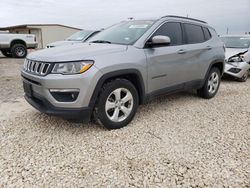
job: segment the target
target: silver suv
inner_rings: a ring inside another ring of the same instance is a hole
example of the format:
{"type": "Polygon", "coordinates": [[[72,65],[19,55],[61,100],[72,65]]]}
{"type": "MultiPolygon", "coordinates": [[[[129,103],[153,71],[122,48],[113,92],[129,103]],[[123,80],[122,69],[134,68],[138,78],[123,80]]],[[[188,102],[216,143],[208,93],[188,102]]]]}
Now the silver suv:
{"type": "Polygon", "coordinates": [[[166,16],[155,20],[134,20],[124,21],[97,34],[86,43],[41,50],[30,54],[25,61],[22,73],[25,98],[33,107],[46,114],[57,115],[71,119],[96,120],[109,129],[116,129],[127,125],[133,118],[139,104],[142,104],[159,95],[191,89],[197,90],[198,95],[207,99],[214,97],[219,89],[221,79],[224,69],[224,62],[225,58],[223,44],[212,27],[200,20],[175,16],[166,16]]]}

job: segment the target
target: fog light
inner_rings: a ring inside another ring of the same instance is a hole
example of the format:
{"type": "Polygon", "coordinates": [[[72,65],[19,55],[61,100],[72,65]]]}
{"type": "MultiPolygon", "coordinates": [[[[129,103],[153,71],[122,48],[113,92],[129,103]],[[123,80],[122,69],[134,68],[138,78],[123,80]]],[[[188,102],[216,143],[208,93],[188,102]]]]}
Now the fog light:
{"type": "Polygon", "coordinates": [[[232,68],[227,71],[234,73],[238,73],[242,70],[238,68],[232,68]]]}
{"type": "Polygon", "coordinates": [[[79,89],[50,89],[50,91],[51,95],[58,101],[61,102],[72,102],[76,101],[76,100],[78,97],[79,93],[79,89]]]}

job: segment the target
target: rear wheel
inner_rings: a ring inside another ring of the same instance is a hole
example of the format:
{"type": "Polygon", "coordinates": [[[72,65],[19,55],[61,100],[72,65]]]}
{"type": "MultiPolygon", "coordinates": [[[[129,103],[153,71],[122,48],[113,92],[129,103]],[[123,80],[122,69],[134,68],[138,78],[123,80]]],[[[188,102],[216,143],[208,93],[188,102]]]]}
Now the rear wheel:
{"type": "Polygon", "coordinates": [[[12,57],[11,51],[9,50],[1,50],[2,54],[7,57],[12,57]]]}
{"type": "Polygon", "coordinates": [[[242,77],[243,78],[239,78],[238,81],[242,82],[246,82],[248,78],[250,70],[249,72],[249,70],[247,71],[246,72],[242,77]]]}
{"type": "Polygon", "coordinates": [[[139,100],[137,91],[133,84],[129,81],[124,79],[116,79],[104,85],[100,94],[95,110],[95,115],[98,121],[99,122],[105,127],[109,129],[118,129],[123,127],[127,125],[133,118],[136,112],[138,106],[138,102],[139,100]]]}
{"type": "Polygon", "coordinates": [[[27,49],[25,45],[21,44],[14,44],[11,48],[11,52],[13,56],[13,57],[18,58],[22,58],[26,57],[27,53],[27,49]]]}
{"type": "Polygon", "coordinates": [[[207,99],[213,98],[217,93],[220,85],[221,79],[221,74],[218,68],[216,67],[212,67],[208,75],[202,88],[198,90],[197,89],[197,94],[201,97],[207,99]]]}

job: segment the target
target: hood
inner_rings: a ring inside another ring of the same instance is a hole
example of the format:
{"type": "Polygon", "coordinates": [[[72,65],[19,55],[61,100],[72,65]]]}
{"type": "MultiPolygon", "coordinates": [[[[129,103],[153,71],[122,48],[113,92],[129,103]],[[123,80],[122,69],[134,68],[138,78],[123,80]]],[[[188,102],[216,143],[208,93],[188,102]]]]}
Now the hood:
{"type": "Polygon", "coordinates": [[[26,58],[38,61],[53,62],[57,62],[72,61],[88,59],[89,60],[95,60],[95,56],[101,55],[104,54],[120,52],[128,50],[126,45],[108,44],[87,43],[80,43],[78,44],[62,46],[54,48],[49,48],[41,50],[31,53],[26,58]]]}
{"type": "Polygon", "coordinates": [[[246,51],[249,49],[246,48],[226,48],[225,56],[227,60],[228,59],[233,56],[246,51]]]}
{"type": "Polygon", "coordinates": [[[55,47],[59,46],[68,45],[72,45],[77,43],[81,43],[83,41],[73,41],[66,40],[62,41],[59,41],[48,44],[47,46],[55,47]]]}

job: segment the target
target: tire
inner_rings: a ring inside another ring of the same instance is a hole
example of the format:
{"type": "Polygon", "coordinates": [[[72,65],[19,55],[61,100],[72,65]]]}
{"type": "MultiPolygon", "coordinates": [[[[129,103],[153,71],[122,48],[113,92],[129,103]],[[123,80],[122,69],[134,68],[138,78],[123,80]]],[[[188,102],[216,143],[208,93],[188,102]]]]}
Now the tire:
{"type": "Polygon", "coordinates": [[[7,57],[12,57],[12,55],[10,51],[11,50],[1,50],[2,54],[7,57]]]}
{"type": "Polygon", "coordinates": [[[221,74],[218,68],[216,67],[212,67],[208,75],[202,88],[197,90],[197,95],[201,97],[207,99],[213,98],[217,93],[220,86],[221,78],[221,74]]]}
{"type": "Polygon", "coordinates": [[[243,78],[236,79],[240,82],[246,82],[248,78],[250,70],[249,72],[249,70],[247,71],[246,72],[242,77],[243,78]]]}
{"type": "Polygon", "coordinates": [[[25,45],[21,44],[14,44],[11,48],[11,52],[13,56],[13,57],[18,58],[25,58],[27,54],[27,49],[25,45]]]}
{"type": "Polygon", "coordinates": [[[94,115],[97,121],[98,122],[108,129],[118,129],[123,127],[127,125],[131,122],[133,118],[136,113],[138,107],[139,101],[138,93],[134,85],[130,81],[123,79],[117,79],[111,81],[107,83],[103,86],[98,99],[95,109],[94,115]]]}

